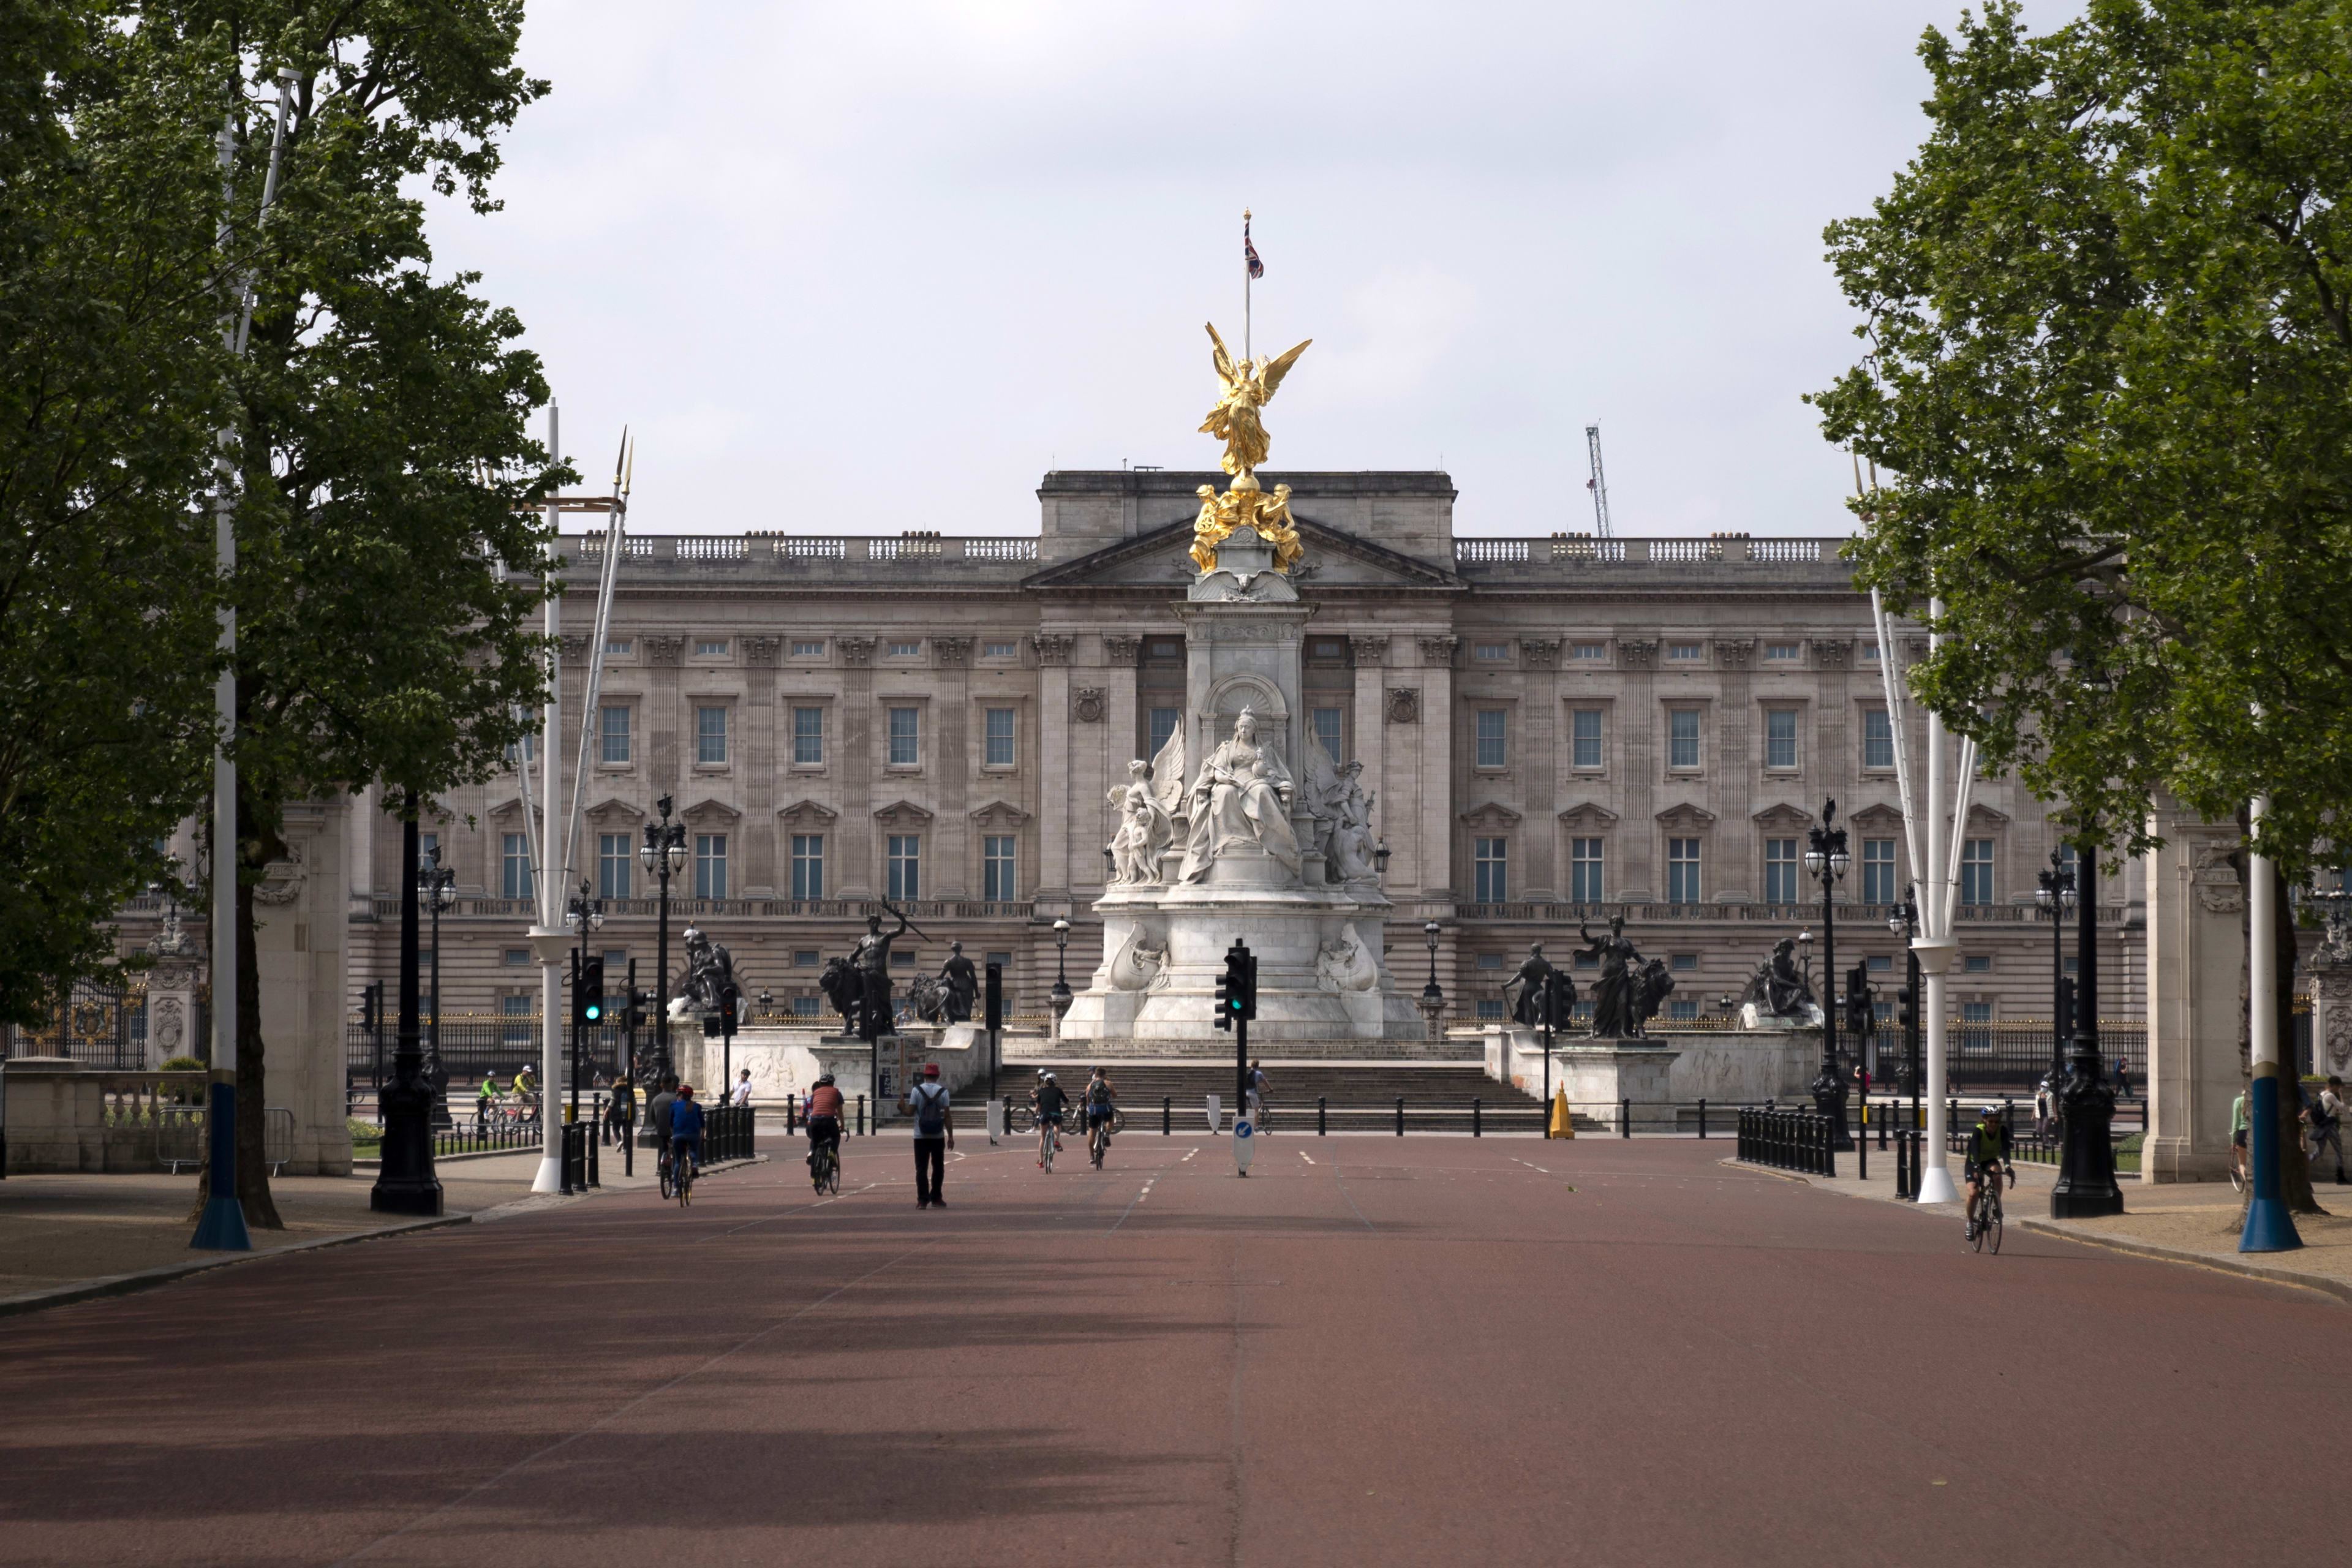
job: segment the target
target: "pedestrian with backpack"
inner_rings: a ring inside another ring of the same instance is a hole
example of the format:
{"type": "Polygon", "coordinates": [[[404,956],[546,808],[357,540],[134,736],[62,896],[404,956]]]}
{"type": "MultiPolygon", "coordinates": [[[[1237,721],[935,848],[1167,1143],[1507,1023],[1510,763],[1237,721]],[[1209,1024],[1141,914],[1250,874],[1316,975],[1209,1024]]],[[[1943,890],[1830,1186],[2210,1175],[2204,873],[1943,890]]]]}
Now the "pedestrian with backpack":
{"type": "Polygon", "coordinates": [[[914,1143],[919,1208],[945,1205],[941,1194],[945,1152],[954,1146],[950,1093],[940,1080],[939,1064],[926,1063],[919,1081],[899,1103],[899,1111],[915,1117],[914,1143]]]}
{"type": "Polygon", "coordinates": [[[2334,1155],[2335,1179],[2338,1185],[2347,1184],[2341,1128],[2344,1106],[2342,1077],[2331,1076],[2306,1112],[2310,1131],[2310,1170],[2315,1180],[2325,1154],[2332,1148],[2334,1155]]]}

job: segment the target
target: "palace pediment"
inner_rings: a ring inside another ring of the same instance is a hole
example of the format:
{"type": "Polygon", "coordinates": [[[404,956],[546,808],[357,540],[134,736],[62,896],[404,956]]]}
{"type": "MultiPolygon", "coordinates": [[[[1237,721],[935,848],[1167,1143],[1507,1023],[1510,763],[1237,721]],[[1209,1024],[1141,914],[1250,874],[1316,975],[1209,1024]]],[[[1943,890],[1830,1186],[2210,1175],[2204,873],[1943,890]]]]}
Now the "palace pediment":
{"type": "MultiPolygon", "coordinates": [[[[1294,521],[1307,552],[1294,580],[1302,592],[1335,589],[1406,593],[1454,592],[1465,586],[1462,578],[1450,570],[1321,523],[1294,510],[1294,521]]],[[[1196,572],[1189,557],[1196,506],[1187,503],[1181,513],[1148,531],[1033,575],[1024,582],[1026,588],[1062,591],[1091,589],[1146,589],[1159,592],[1191,582],[1196,572]]]]}

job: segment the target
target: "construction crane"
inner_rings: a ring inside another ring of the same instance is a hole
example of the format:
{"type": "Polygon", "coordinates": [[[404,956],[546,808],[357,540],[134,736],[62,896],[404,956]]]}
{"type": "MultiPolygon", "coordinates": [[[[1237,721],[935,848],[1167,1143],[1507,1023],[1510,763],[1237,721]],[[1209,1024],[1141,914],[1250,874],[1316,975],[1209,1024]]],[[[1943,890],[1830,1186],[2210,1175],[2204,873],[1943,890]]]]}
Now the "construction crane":
{"type": "Polygon", "coordinates": [[[1596,538],[1606,540],[1612,537],[1612,531],[1599,426],[1594,424],[1585,426],[1589,450],[1590,474],[1587,487],[1592,495],[1596,521],[1596,538]]]}

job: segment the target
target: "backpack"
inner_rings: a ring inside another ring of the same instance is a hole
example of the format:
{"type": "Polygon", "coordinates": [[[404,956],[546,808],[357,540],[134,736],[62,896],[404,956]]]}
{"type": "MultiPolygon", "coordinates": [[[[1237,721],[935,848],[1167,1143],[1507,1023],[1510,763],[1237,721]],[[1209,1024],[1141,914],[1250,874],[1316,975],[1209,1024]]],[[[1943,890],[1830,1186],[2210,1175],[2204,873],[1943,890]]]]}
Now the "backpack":
{"type": "Polygon", "coordinates": [[[944,1136],[944,1103],[948,1093],[942,1086],[926,1082],[916,1089],[918,1135],[926,1139],[944,1136]]]}

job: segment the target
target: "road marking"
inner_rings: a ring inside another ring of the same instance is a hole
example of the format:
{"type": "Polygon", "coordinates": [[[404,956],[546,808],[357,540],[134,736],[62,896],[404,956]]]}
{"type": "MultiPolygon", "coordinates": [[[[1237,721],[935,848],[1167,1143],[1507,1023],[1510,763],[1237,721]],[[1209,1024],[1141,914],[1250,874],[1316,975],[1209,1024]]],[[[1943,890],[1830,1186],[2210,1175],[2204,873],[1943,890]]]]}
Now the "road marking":
{"type": "Polygon", "coordinates": [[[1550,1173],[1547,1168],[1535,1165],[1531,1163],[1515,1156],[1513,1158],[1516,1162],[1544,1173],[1550,1173]]]}
{"type": "Polygon", "coordinates": [[[1316,1163],[1303,1150],[1298,1152],[1302,1160],[1313,1166],[1316,1163]]]}
{"type": "Polygon", "coordinates": [[[1151,1178],[1148,1179],[1137,1195],[1123,1212],[1120,1217],[1110,1228],[1110,1232],[1115,1232],[1124,1224],[1126,1219],[1132,1212],[1135,1206],[1147,1197],[1158,1177],[1155,1173],[1151,1178]]]}

